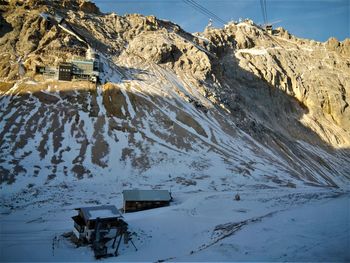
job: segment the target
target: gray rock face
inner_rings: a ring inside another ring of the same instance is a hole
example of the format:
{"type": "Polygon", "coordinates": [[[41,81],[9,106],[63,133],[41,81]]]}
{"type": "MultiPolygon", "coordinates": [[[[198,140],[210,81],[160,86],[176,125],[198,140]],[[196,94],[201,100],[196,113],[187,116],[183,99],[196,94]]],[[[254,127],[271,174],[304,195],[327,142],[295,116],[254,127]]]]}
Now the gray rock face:
{"type": "Polygon", "coordinates": [[[180,50],[176,46],[176,45],[172,43],[170,39],[165,37],[164,35],[156,36],[152,32],[147,34],[142,34],[138,36],[130,42],[128,48],[126,52],[132,53],[135,55],[142,57],[148,61],[153,61],[151,62],[158,63],[175,62],[176,56],[180,55],[180,50]]]}
{"type": "MultiPolygon", "coordinates": [[[[301,122],[319,135],[326,142],[336,147],[348,147],[350,143],[350,110],[349,106],[350,80],[350,61],[348,53],[349,38],[342,42],[332,38],[324,43],[300,39],[293,37],[280,28],[271,35],[248,22],[237,25],[228,25],[224,30],[214,30],[204,32],[212,39],[216,39],[212,35],[226,35],[226,39],[233,34],[237,43],[234,49],[227,52],[225,56],[234,55],[237,63],[240,68],[252,73],[259,79],[266,82],[271,90],[277,89],[294,98],[306,109],[307,113],[300,117],[301,122]]],[[[225,77],[233,81],[242,71],[233,74],[227,73],[225,77]]],[[[227,69],[232,65],[232,60],[225,60],[227,69]]]]}

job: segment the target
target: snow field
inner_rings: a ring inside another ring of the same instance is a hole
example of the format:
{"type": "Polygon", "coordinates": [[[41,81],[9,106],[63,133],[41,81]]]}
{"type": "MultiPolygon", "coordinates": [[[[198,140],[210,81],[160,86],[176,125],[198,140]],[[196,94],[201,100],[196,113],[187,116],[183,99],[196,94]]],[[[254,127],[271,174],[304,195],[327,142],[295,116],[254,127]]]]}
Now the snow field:
{"type": "MultiPolygon", "coordinates": [[[[130,230],[135,233],[133,239],[138,251],[130,245],[121,244],[120,256],[103,260],[106,261],[155,261],[159,260],[182,261],[282,261],[288,260],[305,261],[345,261],[349,259],[349,215],[349,193],[327,189],[322,189],[307,187],[296,189],[281,188],[269,189],[238,188],[230,191],[186,191],[173,186],[174,201],[169,207],[124,214],[130,230]],[[234,195],[238,192],[242,201],[234,201],[234,195]],[[231,227],[240,223],[242,227],[231,227]]],[[[4,205],[1,210],[1,246],[0,261],[28,261],[32,262],[45,261],[94,261],[93,252],[89,247],[76,248],[60,234],[72,231],[73,223],[70,217],[77,213],[72,209],[82,206],[91,206],[99,204],[111,204],[122,207],[121,185],[111,182],[106,183],[85,180],[67,185],[61,184],[54,187],[33,189],[18,195],[4,195],[4,205]]]]}

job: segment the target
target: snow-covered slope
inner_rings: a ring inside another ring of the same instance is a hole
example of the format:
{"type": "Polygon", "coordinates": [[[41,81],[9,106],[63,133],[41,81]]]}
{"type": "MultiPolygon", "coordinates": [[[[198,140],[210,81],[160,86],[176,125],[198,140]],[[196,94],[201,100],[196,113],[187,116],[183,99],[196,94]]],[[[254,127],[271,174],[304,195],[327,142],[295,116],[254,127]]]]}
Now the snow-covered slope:
{"type": "Polygon", "coordinates": [[[301,141],[294,142],[292,146],[285,145],[282,139],[273,147],[267,147],[239,128],[229,112],[222,109],[199,92],[191,79],[179,76],[172,71],[159,65],[148,63],[139,64],[138,70],[122,69],[116,70],[110,69],[110,74],[121,81],[97,86],[86,82],[68,83],[51,81],[38,83],[19,81],[6,91],[1,98],[2,119],[1,170],[3,177],[3,188],[10,189],[15,186],[25,187],[29,184],[40,185],[46,183],[66,181],[75,178],[97,177],[102,178],[114,178],[128,184],[134,180],[147,182],[150,178],[158,180],[158,184],[169,180],[176,184],[194,184],[203,177],[215,189],[224,189],[238,183],[295,186],[306,182],[318,185],[342,186],[347,180],[347,159],[338,152],[333,155],[324,150],[301,141]],[[326,166],[322,165],[322,159],[327,159],[326,166]]]}
{"type": "MultiPolygon", "coordinates": [[[[349,249],[349,194],[341,191],[333,191],[311,187],[293,189],[287,188],[265,189],[247,188],[241,189],[237,188],[230,191],[191,191],[192,187],[173,192],[174,202],[168,207],[133,213],[123,215],[133,233],[133,241],[138,251],[130,244],[121,244],[118,257],[110,258],[103,260],[124,262],[137,261],[149,262],[164,261],[193,261],[197,262],[210,261],[228,261],[232,262],[249,261],[347,262],[350,258],[349,249]],[[242,201],[234,201],[235,190],[239,192],[242,201]]],[[[107,204],[122,205],[122,197],[115,182],[96,183],[93,179],[73,183],[33,188],[14,196],[3,203],[1,214],[1,234],[0,257],[2,261],[48,262],[66,261],[83,262],[96,261],[90,247],[76,247],[61,234],[71,231],[73,225],[70,217],[76,214],[74,208],[81,206],[91,206],[99,204],[107,204]]]]}

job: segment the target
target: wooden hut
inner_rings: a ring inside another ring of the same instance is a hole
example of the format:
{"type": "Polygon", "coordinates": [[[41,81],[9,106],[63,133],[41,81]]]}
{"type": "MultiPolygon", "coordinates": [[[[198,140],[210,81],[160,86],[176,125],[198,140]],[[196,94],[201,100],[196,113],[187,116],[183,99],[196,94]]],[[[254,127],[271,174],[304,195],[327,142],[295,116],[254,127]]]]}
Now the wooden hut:
{"type": "Polygon", "coordinates": [[[161,207],[169,205],[172,198],[170,192],[166,190],[123,190],[123,204],[124,212],[132,212],[161,207]]]}

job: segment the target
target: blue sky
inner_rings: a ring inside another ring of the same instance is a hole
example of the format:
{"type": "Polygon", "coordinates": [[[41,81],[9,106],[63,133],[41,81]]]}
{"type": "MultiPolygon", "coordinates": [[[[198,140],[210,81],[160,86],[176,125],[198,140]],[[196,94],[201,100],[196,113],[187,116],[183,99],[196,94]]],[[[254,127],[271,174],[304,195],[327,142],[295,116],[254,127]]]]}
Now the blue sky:
{"type": "MultiPolygon", "coordinates": [[[[322,41],[326,41],[329,37],[333,36],[340,40],[350,37],[350,0],[267,0],[267,14],[269,22],[282,20],[273,26],[282,26],[296,36],[322,41]]],[[[178,24],[187,31],[191,32],[202,31],[208,23],[209,18],[193,8],[182,0],[93,0],[103,12],[114,12],[120,15],[128,13],[138,13],[146,15],[154,15],[159,18],[169,20],[178,24]]],[[[222,19],[226,21],[242,18],[251,18],[257,23],[263,23],[262,13],[259,0],[194,0],[198,3],[208,9],[222,19]]],[[[222,25],[214,20],[214,26],[221,27],[222,25]]]]}

